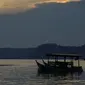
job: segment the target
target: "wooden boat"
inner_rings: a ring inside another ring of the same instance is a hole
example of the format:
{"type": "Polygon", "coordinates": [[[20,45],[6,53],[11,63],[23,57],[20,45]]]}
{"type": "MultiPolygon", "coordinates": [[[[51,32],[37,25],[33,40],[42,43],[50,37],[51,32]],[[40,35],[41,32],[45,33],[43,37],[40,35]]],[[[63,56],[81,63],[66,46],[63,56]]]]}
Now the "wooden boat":
{"type": "Polygon", "coordinates": [[[83,70],[81,65],[80,67],[79,57],[82,57],[80,55],[74,54],[59,54],[51,53],[53,54],[49,54],[45,55],[48,57],[48,62],[46,63],[42,58],[43,64],[39,63],[36,59],[36,61],[38,68],[39,72],[41,72],[45,73],[46,71],[46,73],[55,72],[82,72],[83,70]],[[78,65],[76,66],[74,66],[74,62],[72,61],[76,58],[77,61],[78,59],[78,65]],[[64,61],[59,61],[58,57],[59,58],[62,57],[63,57],[64,61]],[[54,61],[50,61],[50,57],[54,58],[54,61]],[[70,58],[70,61],[66,61],[66,58],[70,58]]]}

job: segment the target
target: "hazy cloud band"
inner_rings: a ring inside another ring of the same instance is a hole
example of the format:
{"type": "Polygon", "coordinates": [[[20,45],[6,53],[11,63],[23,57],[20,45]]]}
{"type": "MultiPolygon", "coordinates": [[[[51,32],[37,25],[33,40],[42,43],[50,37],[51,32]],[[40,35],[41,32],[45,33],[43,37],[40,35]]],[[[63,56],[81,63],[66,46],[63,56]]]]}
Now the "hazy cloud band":
{"type": "Polygon", "coordinates": [[[36,8],[36,4],[47,3],[55,2],[56,3],[62,3],[75,2],[73,1],[77,2],[82,0],[0,0],[0,13],[3,13],[1,14],[6,13],[17,13],[18,12],[27,10],[32,8],[36,8]]]}

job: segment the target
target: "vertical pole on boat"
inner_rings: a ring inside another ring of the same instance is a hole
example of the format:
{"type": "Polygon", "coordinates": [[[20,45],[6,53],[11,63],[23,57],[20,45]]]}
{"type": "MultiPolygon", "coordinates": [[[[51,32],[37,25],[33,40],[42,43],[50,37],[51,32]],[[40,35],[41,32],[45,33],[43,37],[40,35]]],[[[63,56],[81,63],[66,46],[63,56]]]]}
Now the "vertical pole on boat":
{"type": "Polygon", "coordinates": [[[73,57],[71,57],[71,67],[73,67],[73,57]]]}
{"type": "Polygon", "coordinates": [[[58,61],[58,55],[56,58],[56,61],[58,61]]]}
{"type": "Polygon", "coordinates": [[[56,66],[56,56],[54,56],[55,60],[55,68],[56,66]]]}
{"type": "Polygon", "coordinates": [[[80,65],[79,56],[78,59],[78,68],[80,65]]]}
{"type": "Polygon", "coordinates": [[[49,63],[49,55],[48,57],[48,65],[49,63]]]}
{"type": "Polygon", "coordinates": [[[66,62],[66,56],[64,56],[64,62],[66,62]]]}
{"type": "Polygon", "coordinates": [[[54,56],[55,60],[56,63],[56,56],[54,56]]]}

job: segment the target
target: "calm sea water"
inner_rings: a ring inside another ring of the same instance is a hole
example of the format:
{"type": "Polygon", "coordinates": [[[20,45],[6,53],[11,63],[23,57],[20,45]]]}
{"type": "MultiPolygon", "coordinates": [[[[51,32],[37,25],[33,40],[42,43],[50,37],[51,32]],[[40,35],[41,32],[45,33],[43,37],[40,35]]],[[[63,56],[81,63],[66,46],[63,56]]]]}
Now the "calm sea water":
{"type": "MultiPolygon", "coordinates": [[[[69,75],[71,74],[64,76],[59,76],[61,75],[55,76],[46,74],[40,75],[38,74],[37,70],[37,66],[34,60],[0,60],[0,64],[11,64],[9,65],[13,64],[13,66],[0,66],[0,85],[85,85],[85,72],[84,72],[80,75],[74,74],[76,75],[69,75]]],[[[81,61],[81,65],[83,66],[83,70],[85,71],[85,61],[81,61]]],[[[40,60],[37,61],[41,62],[40,60]]]]}

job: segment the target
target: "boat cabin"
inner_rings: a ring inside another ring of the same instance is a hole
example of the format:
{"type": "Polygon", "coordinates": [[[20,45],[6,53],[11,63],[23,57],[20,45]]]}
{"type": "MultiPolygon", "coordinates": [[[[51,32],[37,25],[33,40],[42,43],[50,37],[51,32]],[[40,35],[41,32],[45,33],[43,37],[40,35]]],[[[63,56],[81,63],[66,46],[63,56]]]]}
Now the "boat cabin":
{"type": "Polygon", "coordinates": [[[65,67],[63,68],[68,67],[73,67],[74,65],[74,60],[75,60],[79,61],[77,63],[77,67],[80,67],[80,63],[79,59],[81,56],[77,54],[63,54],[53,53],[51,54],[46,54],[46,55],[48,58],[48,64],[52,66],[54,66],[54,65],[58,67],[63,67],[61,68],[65,67]],[[58,61],[61,59],[63,59],[63,61],[58,61]],[[50,61],[53,59],[55,61],[50,61]],[[69,61],[66,60],[69,59],[69,61]]]}

